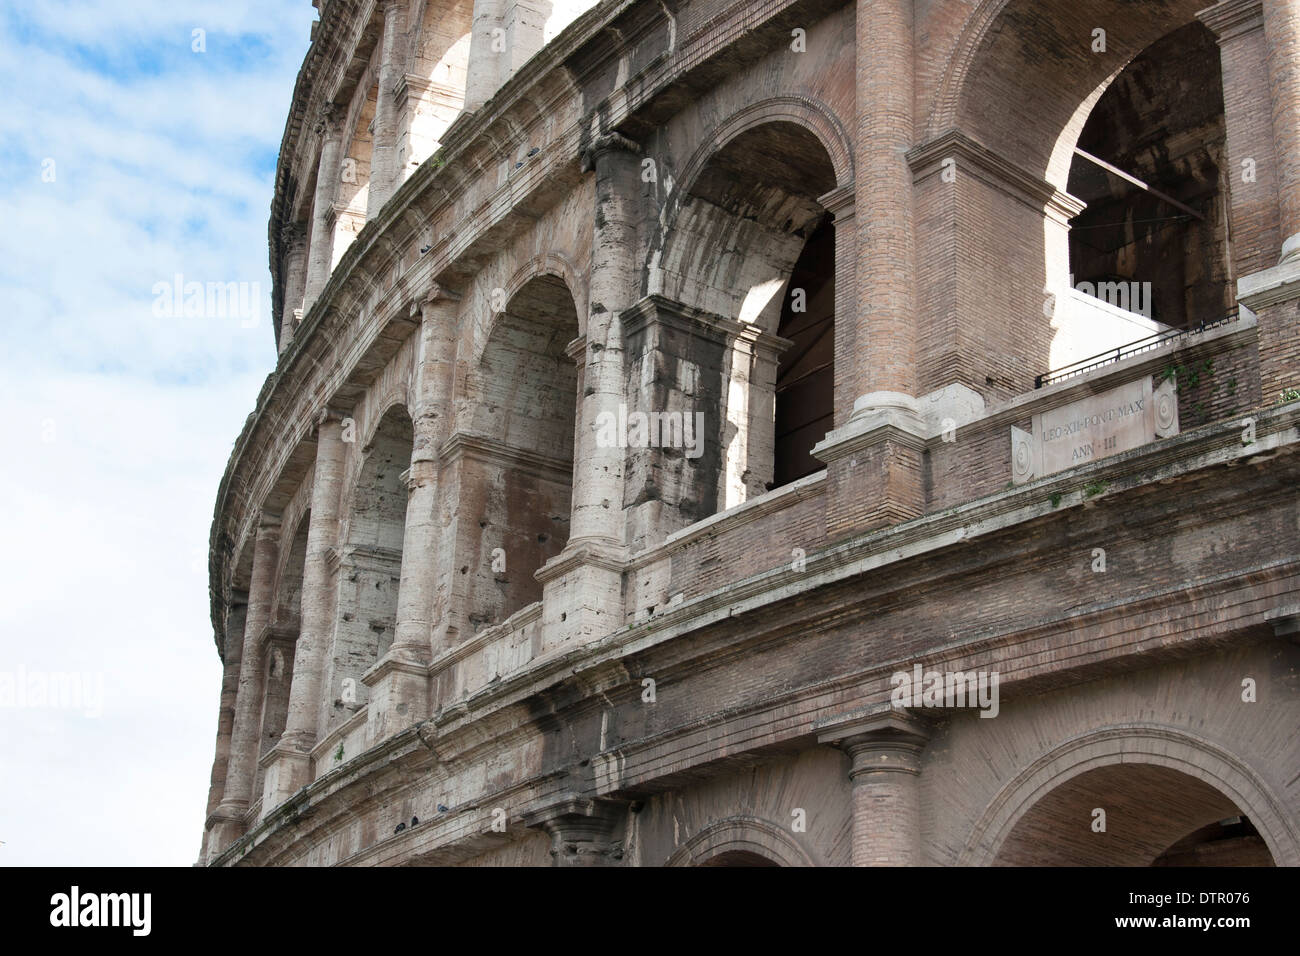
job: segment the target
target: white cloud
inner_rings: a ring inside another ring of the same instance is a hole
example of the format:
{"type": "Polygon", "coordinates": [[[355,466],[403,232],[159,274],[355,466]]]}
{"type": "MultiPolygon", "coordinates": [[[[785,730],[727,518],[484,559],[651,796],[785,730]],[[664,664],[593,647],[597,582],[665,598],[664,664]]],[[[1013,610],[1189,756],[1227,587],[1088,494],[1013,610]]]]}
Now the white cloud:
{"type": "Polygon", "coordinates": [[[103,2],[47,2],[0,13],[0,87],[8,92],[0,118],[0,198],[8,214],[0,241],[0,295],[4,302],[0,395],[8,439],[0,479],[0,512],[8,546],[0,551],[0,675],[22,669],[96,675],[103,680],[103,713],[98,718],[67,710],[0,708],[0,864],[191,864],[197,855],[212,755],[221,674],[208,617],[206,545],[217,488],[227,457],[274,357],[266,234],[276,150],[315,11],[308,0],[289,2],[103,2]],[[152,313],[153,285],[179,273],[188,280],[258,283],[262,297],[259,326],[244,329],[238,318],[159,318],[152,313]],[[190,52],[190,30],[207,30],[207,53],[190,52]],[[56,160],[56,180],[41,182],[41,160],[56,160]]]}

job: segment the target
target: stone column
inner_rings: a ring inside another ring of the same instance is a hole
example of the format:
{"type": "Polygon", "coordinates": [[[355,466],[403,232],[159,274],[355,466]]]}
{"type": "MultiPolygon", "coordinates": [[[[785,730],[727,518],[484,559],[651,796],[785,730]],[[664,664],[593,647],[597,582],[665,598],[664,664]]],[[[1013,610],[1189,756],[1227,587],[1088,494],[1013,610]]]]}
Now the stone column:
{"type": "Polygon", "coordinates": [[[394,640],[386,655],[363,679],[372,688],[367,721],[369,741],[377,742],[430,716],[428,667],[433,655],[433,622],[439,536],[439,450],[449,436],[456,354],[458,294],[436,285],[420,305],[421,323],[413,415],[414,438],[411,464],[407,476],[408,494],[394,640]]]}
{"type": "Polygon", "coordinates": [[[1263,0],[1263,23],[1267,49],[1267,61],[1273,135],[1278,167],[1278,187],[1282,262],[1300,261],[1300,0],[1263,0]]]}
{"type": "Polygon", "coordinates": [[[915,518],[925,510],[922,459],[926,428],[917,400],[915,285],[916,281],[912,175],[905,154],[913,145],[913,29],[911,0],[858,0],[856,13],[857,159],[855,176],[856,264],[854,313],[835,320],[853,324],[854,349],[836,369],[837,378],[856,393],[849,421],[829,435],[814,451],[828,466],[827,530],[831,535],[866,530],[915,518]]]}
{"type": "Polygon", "coordinates": [[[332,262],[333,210],[341,167],[341,155],[343,147],[343,111],[331,103],[323,108],[316,130],[322,144],[313,203],[313,215],[303,309],[305,314],[309,311],[328,281],[332,262]]]}
{"type": "Polygon", "coordinates": [[[244,627],[247,593],[233,592],[227,607],[223,645],[223,674],[214,760],[212,766],[204,836],[199,863],[203,863],[213,853],[219,839],[216,829],[218,822],[217,811],[223,800],[227,770],[232,756],[232,735],[236,709],[241,657],[244,653],[244,627]]]}
{"type": "Polygon", "coordinates": [[[627,808],[625,804],[614,800],[570,798],[546,809],[523,815],[526,826],[546,831],[552,840],[552,865],[568,867],[597,867],[621,865],[623,857],[623,834],[627,808]]]}
{"type": "Polygon", "coordinates": [[[638,224],[641,218],[639,146],[619,134],[604,134],[584,154],[584,167],[596,171],[596,208],[584,358],[581,362],[583,387],[575,441],[570,536],[564,551],[536,573],[544,588],[544,626],[558,642],[580,635],[586,640],[622,625],[622,566],[624,551],[623,475],[625,448],[599,441],[598,424],[602,412],[617,416],[623,399],[623,335],[619,315],[636,301],[638,270],[638,224]]]}
{"type": "Polygon", "coordinates": [[[292,343],[296,328],[302,317],[307,268],[307,229],[304,223],[295,222],[285,226],[282,231],[282,246],[283,252],[282,269],[283,294],[279,346],[279,353],[283,354],[292,343]]]}
{"type": "Polygon", "coordinates": [[[284,734],[274,749],[264,777],[263,815],[269,812],[312,779],[311,752],[317,738],[322,702],[322,686],[330,648],[335,586],[332,555],[336,553],[341,489],[345,469],[346,445],[343,440],[342,415],[329,409],[320,414],[301,600],[301,630],[296,643],[288,709],[284,734]]]}
{"type": "Polygon", "coordinates": [[[502,24],[504,0],[475,0],[468,64],[464,108],[468,111],[477,110],[493,96],[501,82],[500,76],[505,60],[505,32],[502,24]]]}
{"type": "Polygon", "coordinates": [[[274,583],[278,554],[280,523],[278,517],[263,515],[256,532],[248,603],[243,635],[243,652],[238,671],[238,693],[235,704],[230,757],[224,781],[224,796],[216,812],[217,819],[209,849],[209,857],[215,857],[243,833],[245,816],[254,798],[253,789],[260,747],[259,735],[262,715],[264,663],[262,653],[264,633],[269,626],[274,596],[274,583]]]}
{"type": "Polygon", "coordinates": [[[574,490],[570,541],[594,541],[614,545],[623,544],[622,479],[624,448],[602,447],[597,441],[596,422],[601,412],[616,412],[623,399],[624,353],[620,314],[636,302],[638,277],[638,223],[641,219],[639,146],[616,133],[599,138],[588,154],[596,175],[597,214],[595,219],[584,369],[585,391],[580,410],[580,443],[575,449],[574,490]]]}
{"type": "Polygon", "coordinates": [[[888,712],[836,723],[819,733],[819,742],[833,744],[850,755],[853,811],[852,864],[856,866],[918,866],[924,863],[920,834],[919,803],[917,788],[921,754],[930,735],[924,723],[901,712],[888,712]]]}
{"type": "Polygon", "coordinates": [[[398,98],[398,86],[404,76],[404,54],[407,7],[406,0],[378,0],[382,6],[383,25],[369,188],[367,199],[366,220],[373,219],[401,181],[397,160],[401,104],[398,98]]]}
{"type": "Polygon", "coordinates": [[[547,15],[555,7],[550,0],[505,0],[505,7],[502,18],[502,25],[506,32],[507,57],[498,79],[498,85],[502,85],[512,77],[516,71],[543,47],[547,15]]]}

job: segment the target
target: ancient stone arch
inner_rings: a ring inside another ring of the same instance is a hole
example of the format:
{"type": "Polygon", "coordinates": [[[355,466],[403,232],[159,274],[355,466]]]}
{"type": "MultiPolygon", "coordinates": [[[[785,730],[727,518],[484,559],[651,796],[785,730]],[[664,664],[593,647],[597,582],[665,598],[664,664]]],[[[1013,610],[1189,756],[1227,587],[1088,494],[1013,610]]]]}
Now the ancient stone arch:
{"type": "MultiPolygon", "coordinates": [[[[668,866],[695,866],[728,865],[725,859],[728,854],[746,855],[764,861],[769,865],[792,867],[808,867],[816,865],[812,858],[785,829],[764,818],[751,815],[739,814],[714,822],[690,838],[664,863],[668,866]]],[[[742,865],[763,865],[754,861],[743,863],[736,861],[742,865]]]]}
{"type": "Polygon", "coordinates": [[[1072,738],[1034,760],[1003,787],[978,820],[958,861],[960,865],[987,865],[993,863],[1015,827],[1042,797],[1070,780],[1097,768],[1134,764],[1168,768],[1207,784],[1250,817],[1266,842],[1270,854],[1279,865],[1296,865],[1300,858],[1300,837],[1294,820],[1264,780],[1238,758],[1209,741],[1165,725],[1135,725],[1102,728],[1072,738]]]}
{"type": "Polygon", "coordinates": [[[1074,145],[1092,107],[1114,77],[1143,49],[1181,24],[1191,22],[1203,5],[1199,0],[1166,0],[1137,7],[1114,0],[1087,0],[1067,5],[1045,5],[1026,0],[985,0],[969,19],[937,93],[928,126],[932,136],[956,127],[978,141],[1013,156],[1025,169],[1064,190],[1074,145]],[[1106,53],[1093,53],[1094,31],[1105,29],[1106,53]],[[1039,31],[1040,42],[1022,42],[1027,32],[1039,31]]]}

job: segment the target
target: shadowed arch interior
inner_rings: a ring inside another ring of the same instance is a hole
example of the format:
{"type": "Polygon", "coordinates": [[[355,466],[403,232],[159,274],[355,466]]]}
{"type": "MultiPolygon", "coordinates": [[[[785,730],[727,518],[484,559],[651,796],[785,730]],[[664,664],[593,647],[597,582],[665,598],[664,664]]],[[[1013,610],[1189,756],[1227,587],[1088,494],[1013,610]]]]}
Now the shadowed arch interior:
{"type": "Polygon", "coordinates": [[[1168,200],[1078,155],[1073,159],[1068,192],[1087,203],[1087,209],[1070,223],[1070,264],[1075,283],[1123,308],[1139,311],[1166,325],[1181,328],[1226,316],[1233,304],[1228,274],[1226,209],[1220,179],[1227,149],[1219,48],[1214,36],[1201,23],[1191,23],[1168,34],[1138,55],[1110,85],[1086,121],[1077,147],[1142,181],[1168,200]]]}
{"type": "Polygon", "coordinates": [[[478,555],[474,562],[462,564],[457,571],[472,578],[468,624],[475,631],[501,620],[541,598],[541,586],[533,574],[567,544],[571,503],[578,386],[577,368],[566,350],[578,335],[578,319],[573,297],[562,279],[548,274],[534,277],[517,290],[495,322],[469,387],[475,397],[471,431],[483,447],[465,465],[476,472],[475,480],[464,482],[462,500],[465,554],[478,555]]]}
{"type": "Polygon", "coordinates": [[[699,468],[690,482],[682,482],[679,506],[683,525],[736,505],[824,467],[807,453],[832,426],[834,397],[834,231],[820,198],[837,186],[832,158],[815,132],[793,121],[775,120],[739,132],[711,155],[686,187],[664,248],[662,284],[664,296],[723,319],[727,345],[698,347],[692,361],[717,382],[700,393],[718,395],[719,410],[705,409],[706,421],[722,453],[699,459],[717,469],[699,468]]]}
{"type": "MultiPolygon", "coordinates": [[[[917,223],[943,223],[943,228],[917,230],[919,340],[925,347],[917,354],[923,392],[957,382],[980,393],[985,401],[1003,400],[1033,389],[1037,375],[1150,335],[1151,324],[1103,309],[1066,289],[1071,270],[1071,219],[1086,211],[1070,187],[1090,188],[1070,179],[1081,134],[1110,86],[1144,50],[1194,21],[1204,4],[1183,0],[1153,0],[1139,5],[1118,0],[1082,0],[1069,4],[1046,4],[1028,0],[988,0],[973,19],[978,36],[964,41],[944,87],[957,90],[953,110],[941,104],[935,137],[951,136],[958,156],[954,176],[946,178],[918,166],[916,184],[917,223]]],[[[1184,151],[1188,140],[1158,108],[1142,106],[1144,99],[1173,103],[1178,80],[1164,69],[1142,74],[1153,87],[1115,92],[1118,112],[1104,105],[1092,132],[1094,148],[1108,153],[1106,126],[1133,134],[1131,153],[1160,159],[1160,150],[1184,151]],[[1147,112],[1148,121],[1124,114],[1131,107],[1147,112]]],[[[1076,243],[1079,268],[1107,278],[1126,275],[1135,246],[1120,254],[1114,240],[1110,264],[1083,262],[1076,243]]],[[[1124,226],[1114,239],[1138,238],[1124,226]]],[[[1102,186],[1090,198],[1100,199],[1111,190],[1102,186]]],[[[1098,230],[1098,246],[1107,247],[1103,230],[1098,230]]],[[[1130,219],[1148,218],[1139,209],[1130,219]]]]}
{"type": "MultiPolygon", "coordinates": [[[[300,630],[302,593],[311,511],[306,509],[299,519],[288,547],[287,557],[281,564],[275,590],[275,601],[269,635],[249,635],[255,640],[265,639],[263,650],[258,746],[258,757],[264,756],[278,743],[285,728],[287,717],[297,638],[300,630]]],[[[258,764],[253,793],[261,794],[264,769],[258,764]]]]}
{"type": "Polygon", "coordinates": [[[1134,866],[1194,864],[1197,853],[1188,851],[1220,839],[1246,839],[1232,847],[1233,853],[1209,853],[1201,858],[1217,860],[1213,865],[1272,865],[1272,858],[1253,830],[1238,826],[1244,810],[1212,785],[1173,768],[1151,764],[1121,763],[1088,770],[1056,786],[1042,797],[1021,817],[999,849],[994,864],[1005,866],[1134,866]]]}
{"type": "Polygon", "coordinates": [[[408,492],[403,476],[411,464],[414,426],[406,409],[395,405],[385,413],[367,445],[361,449],[362,461],[346,520],[341,557],[329,687],[325,696],[326,726],[332,729],[367,703],[369,690],[360,679],[387,651],[394,634],[408,492]]]}

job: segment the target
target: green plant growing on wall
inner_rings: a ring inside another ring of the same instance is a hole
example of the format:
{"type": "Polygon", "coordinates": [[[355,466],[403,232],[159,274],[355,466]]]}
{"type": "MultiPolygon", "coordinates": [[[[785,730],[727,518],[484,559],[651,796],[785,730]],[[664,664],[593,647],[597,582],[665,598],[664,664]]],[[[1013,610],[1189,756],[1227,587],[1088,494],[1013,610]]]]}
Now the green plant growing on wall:
{"type": "Polygon", "coordinates": [[[334,760],[337,762],[342,762],[344,755],[344,747],[341,741],[337,750],[334,755],[334,760]]]}
{"type": "MultiPolygon", "coordinates": [[[[1188,365],[1178,364],[1168,365],[1158,376],[1158,383],[1173,380],[1176,391],[1180,393],[1195,391],[1205,384],[1210,384],[1208,393],[1198,393],[1192,409],[1198,420],[1198,424],[1204,424],[1208,418],[1207,404],[1213,399],[1219,388],[1218,381],[1209,382],[1215,373],[1214,360],[1209,358],[1188,365]]],[[[1235,377],[1228,382],[1228,395],[1233,395],[1236,389],[1237,381],[1235,377]]]]}
{"type": "Polygon", "coordinates": [[[1281,405],[1296,401],[1300,401],[1300,388],[1287,388],[1282,391],[1276,404],[1281,405]]]}
{"type": "Polygon", "coordinates": [[[1090,498],[1101,494],[1105,492],[1109,486],[1106,481],[1096,480],[1085,485],[1083,489],[1084,496],[1090,498]]]}
{"type": "Polygon", "coordinates": [[[1049,500],[1053,508],[1055,508],[1059,506],[1062,499],[1062,494],[1058,492],[1049,496],[1049,500]]]}

